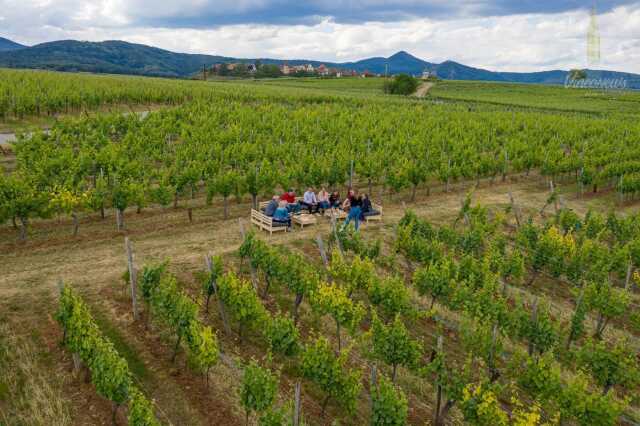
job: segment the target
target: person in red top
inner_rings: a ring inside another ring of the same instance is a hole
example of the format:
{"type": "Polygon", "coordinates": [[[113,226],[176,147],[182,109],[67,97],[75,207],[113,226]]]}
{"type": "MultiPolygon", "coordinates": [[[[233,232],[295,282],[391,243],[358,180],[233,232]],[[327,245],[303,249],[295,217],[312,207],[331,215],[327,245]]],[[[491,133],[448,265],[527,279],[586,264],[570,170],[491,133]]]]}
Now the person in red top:
{"type": "Polygon", "coordinates": [[[295,197],[295,192],[291,189],[287,192],[286,192],[280,196],[280,200],[285,201],[290,204],[292,204],[296,202],[295,197]]]}
{"type": "Polygon", "coordinates": [[[295,193],[293,189],[288,190],[290,191],[284,193],[280,198],[281,201],[285,201],[287,204],[287,209],[289,212],[298,213],[300,212],[301,208],[300,204],[296,201],[295,193]]]}

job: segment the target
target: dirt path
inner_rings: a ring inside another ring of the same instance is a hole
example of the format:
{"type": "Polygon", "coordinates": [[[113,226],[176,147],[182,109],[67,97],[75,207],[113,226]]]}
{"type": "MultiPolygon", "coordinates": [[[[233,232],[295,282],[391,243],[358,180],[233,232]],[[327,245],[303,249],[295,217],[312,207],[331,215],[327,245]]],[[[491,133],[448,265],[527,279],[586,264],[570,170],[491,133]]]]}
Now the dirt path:
{"type": "Polygon", "coordinates": [[[430,82],[423,82],[418,88],[414,94],[413,96],[420,98],[422,98],[426,96],[428,92],[434,85],[434,83],[430,82]]]}

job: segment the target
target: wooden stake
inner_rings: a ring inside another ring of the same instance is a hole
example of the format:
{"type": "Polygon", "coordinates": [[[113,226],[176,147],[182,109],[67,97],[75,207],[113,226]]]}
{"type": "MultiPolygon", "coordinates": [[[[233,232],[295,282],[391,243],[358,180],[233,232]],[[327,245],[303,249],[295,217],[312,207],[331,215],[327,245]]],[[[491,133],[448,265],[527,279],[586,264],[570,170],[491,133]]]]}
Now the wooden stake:
{"type": "Polygon", "coordinates": [[[511,207],[515,217],[517,226],[518,228],[521,226],[521,222],[519,209],[515,202],[515,201],[511,191],[508,194],[510,201],[511,207]]]}
{"type": "Polygon", "coordinates": [[[372,367],[371,371],[370,382],[370,401],[371,409],[373,412],[373,394],[374,390],[377,386],[377,366],[375,363],[372,367]]]}
{"type": "Polygon", "coordinates": [[[324,245],[322,237],[318,234],[316,238],[316,239],[323,263],[326,269],[327,267],[328,269],[329,264],[327,255],[325,251],[324,245]]]}
{"type": "Polygon", "coordinates": [[[633,263],[631,259],[630,259],[628,263],[628,266],[625,281],[625,290],[629,290],[631,282],[631,278],[633,270],[633,263]]]}
{"type": "MultiPolygon", "coordinates": [[[[252,262],[250,260],[249,262],[251,277],[251,279],[253,287],[256,292],[256,294],[258,293],[257,274],[254,266],[252,262]]],[[[241,236],[244,242],[246,235],[246,234],[243,222],[241,218],[238,219],[241,236]]]]}
{"type": "MultiPolygon", "coordinates": [[[[440,417],[440,413],[442,401],[442,395],[443,391],[441,385],[438,385],[437,388],[436,402],[436,406],[434,416],[434,425],[441,425],[442,423],[440,417]]],[[[437,346],[436,353],[441,353],[443,349],[443,337],[438,335],[437,342],[437,346]]]]}
{"type": "Polygon", "coordinates": [[[128,267],[131,292],[132,307],[134,320],[138,320],[137,297],[137,272],[134,263],[133,251],[131,242],[128,237],[125,237],[125,247],[127,255],[128,267]]]}
{"type": "MultiPolygon", "coordinates": [[[[532,311],[531,316],[531,322],[536,324],[537,320],[538,300],[537,298],[536,298],[533,303],[532,311]]],[[[529,356],[532,356],[535,349],[535,345],[531,340],[529,341],[528,350],[529,356]]]]}
{"type": "Polygon", "coordinates": [[[300,422],[301,397],[301,383],[297,382],[295,386],[295,397],[294,401],[293,422],[293,426],[299,426],[300,422]]]}
{"type": "MultiPolygon", "coordinates": [[[[231,329],[228,322],[224,305],[224,303],[221,299],[218,293],[217,284],[215,280],[212,280],[212,285],[214,289],[214,294],[216,297],[221,318],[223,322],[224,330],[227,335],[231,335],[231,329]]],[[[212,257],[209,253],[205,258],[206,265],[210,275],[213,271],[213,266],[212,257]]]]}

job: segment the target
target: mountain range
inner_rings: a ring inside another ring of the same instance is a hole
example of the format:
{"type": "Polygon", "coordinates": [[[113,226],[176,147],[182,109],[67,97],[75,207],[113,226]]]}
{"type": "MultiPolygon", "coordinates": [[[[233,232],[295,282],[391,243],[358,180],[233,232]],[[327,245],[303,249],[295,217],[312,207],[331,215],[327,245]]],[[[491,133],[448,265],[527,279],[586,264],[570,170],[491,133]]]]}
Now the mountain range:
{"type": "Polygon", "coordinates": [[[24,48],[26,48],[26,46],[20,44],[8,39],[1,37],[0,38],[0,52],[7,51],[16,50],[24,48]]]}
{"type": "MultiPolygon", "coordinates": [[[[190,77],[199,72],[203,67],[222,62],[252,62],[257,59],[227,57],[210,55],[177,53],[154,47],[120,41],[91,42],[71,40],[55,41],[28,47],[0,37],[0,67],[45,69],[61,71],[125,74],[180,78],[190,77]]],[[[366,71],[382,74],[387,71],[391,74],[404,73],[418,75],[427,70],[443,79],[491,81],[526,83],[563,84],[569,71],[561,70],[522,73],[508,72],[496,72],[468,66],[452,61],[446,61],[438,64],[425,61],[406,52],[401,51],[387,58],[375,57],[352,62],[338,63],[298,59],[289,60],[265,58],[258,58],[262,63],[298,65],[309,63],[316,67],[323,63],[328,67],[351,69],[361,72],[366,71]]],[[[600,70],[587,70],[588,78],[625,79],[629,88],[640,89],[640,75],[621,72],[600,70]]]]}

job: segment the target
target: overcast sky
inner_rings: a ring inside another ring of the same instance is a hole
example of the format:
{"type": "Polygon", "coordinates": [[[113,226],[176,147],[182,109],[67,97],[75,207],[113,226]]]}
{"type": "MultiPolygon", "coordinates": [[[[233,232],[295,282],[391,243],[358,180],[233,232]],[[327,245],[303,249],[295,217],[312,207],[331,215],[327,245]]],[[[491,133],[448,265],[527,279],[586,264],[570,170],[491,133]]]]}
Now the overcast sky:
{"type": "MultiPolygon", "coordinates": [[[[72,39],[98,41],[116,39],[147,44],[180,52],[216,54],[240,57],[298,58],[331,61],[350,61],[372,56],[388,56],[400,50],[405,50],[427,61],[440,62],[449,59],[473,66],[502,71],[533,71],[549,69],[587,67],[586,37],[593,0],[467,0],[192,0],[170,1],[156,0],[0,0],[0,35],[25,44],[33,44],[62,39],[72,39]]],[[[597,2],[601,44],[601,64],[589,67],[640,73],[640,0],[601,1],[597,2]]]]}

